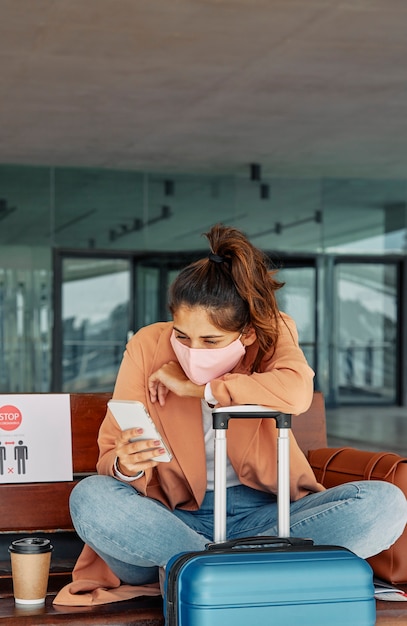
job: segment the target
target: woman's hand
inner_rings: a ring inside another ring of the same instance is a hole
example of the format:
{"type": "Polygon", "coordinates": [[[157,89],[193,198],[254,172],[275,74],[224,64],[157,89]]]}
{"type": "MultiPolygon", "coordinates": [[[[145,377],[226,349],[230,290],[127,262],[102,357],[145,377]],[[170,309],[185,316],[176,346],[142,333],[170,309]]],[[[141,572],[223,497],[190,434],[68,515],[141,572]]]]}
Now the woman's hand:
{"type": "Polygon", "coordinates": [[[178,362],[174,361],[170,361],[162,366],[148,378],[148,386],[151,402],[158,402],[163,407],[167,396],[170,391],[181,397],[186,396],[204,398],[205,385],[197,385],[188,379],[178,362]]]}
{"type": "Polygon", "coordinates": [[[165,452],[160,441],[139,439],[141,438],[144,430],[140,428],[132,428],[121,432],[120,436],[117,438],[116,443],[115,451],[117,459],[117,467],[121,473],[127,476],[135,476],[141,471],[158,465],[158,462],[153,459],[165,452]]]}

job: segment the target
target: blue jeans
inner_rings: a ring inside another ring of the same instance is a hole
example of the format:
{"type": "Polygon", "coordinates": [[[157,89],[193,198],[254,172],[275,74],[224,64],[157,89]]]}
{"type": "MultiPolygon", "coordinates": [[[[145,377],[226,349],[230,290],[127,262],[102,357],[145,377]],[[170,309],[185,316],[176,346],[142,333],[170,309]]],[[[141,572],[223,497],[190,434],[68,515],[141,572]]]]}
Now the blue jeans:
{"type": "MultiPolygon", "coordinates": [[[[98,475],[84,479],[72,491],[70,502],[71,514],[76,531],[83,541],[93,548],[123,582],[131,584],[144,584],[158,580],[158,566],[164,566],[172,555],[186,551],[202,550],[207,542],[212,540],[213,528],[213,492],[207,492],[199,511],[169,510],[157,501],[140,495],[133,487],[112,477],[98,475]]],[[[365,558],[388,548],[403,532],[407,519],[407,501],[402,491],[390,483],[379,481],[364,481],[345,484],[325,491],[309,495],[291,504],[291,536],[312,538],[316,544],[327,544],[344,546],[365,558]]],[[[277,535],[277,504],[274,496],[240,485],[228,489],[227,508],[227,539],[255,535],[277,535]]]]}

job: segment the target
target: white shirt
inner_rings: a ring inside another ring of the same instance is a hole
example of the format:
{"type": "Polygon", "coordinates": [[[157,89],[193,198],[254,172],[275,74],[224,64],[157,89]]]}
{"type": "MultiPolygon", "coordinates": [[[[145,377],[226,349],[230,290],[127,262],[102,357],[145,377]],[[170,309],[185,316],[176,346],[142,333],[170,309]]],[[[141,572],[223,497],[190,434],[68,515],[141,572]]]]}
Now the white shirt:
{"type": "MultiPolygon", "coordinates": [[[[214,444],[215,432],[213,428],[212,412],[206,400],[201,401],[202,406],[203,426],[205,443],[207,474],[207,490],[212,491],[214,490],[214,444]]],[[[229,460],[227,458],[226,479],[226,486],[229,487],[240,485],[240,481],[229,460]]]]}

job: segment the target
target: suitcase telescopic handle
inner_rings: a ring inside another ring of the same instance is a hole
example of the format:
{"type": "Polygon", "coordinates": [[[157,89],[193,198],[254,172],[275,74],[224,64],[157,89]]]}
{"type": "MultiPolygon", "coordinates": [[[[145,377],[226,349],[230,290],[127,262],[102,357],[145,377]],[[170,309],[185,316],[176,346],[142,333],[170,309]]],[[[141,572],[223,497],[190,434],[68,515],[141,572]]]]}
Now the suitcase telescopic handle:
{"type": "Polygon", "coordinates": [[[290,481],[289,458],[289,433],[292,415],[284,413],[262,405],[239,405],[226,407],[217,407],[212,410],[213,424],[215,431],[215,473],[214,496],[214,542],[226,541],[226,533],[226,432],[230,418],[242,418],[246,419],[257,418],[271,418],[276,420],[278,430],[277,451],[278,469],[278,491],[277,495],[278,517],[278,536],[283,537],[288,537],[290,533],[290,481]]]}
{"type": "Polygon", "coordinates": [[[235,405],[237,406],[221,407],[212,409],[213,423],[214,430],[227,429],[230,418],[272,418],[276,420],[277,426],[280,429],[291,429],[291,423],[292,415],[273,410],[272,408],[260,405],[235,405]]]}

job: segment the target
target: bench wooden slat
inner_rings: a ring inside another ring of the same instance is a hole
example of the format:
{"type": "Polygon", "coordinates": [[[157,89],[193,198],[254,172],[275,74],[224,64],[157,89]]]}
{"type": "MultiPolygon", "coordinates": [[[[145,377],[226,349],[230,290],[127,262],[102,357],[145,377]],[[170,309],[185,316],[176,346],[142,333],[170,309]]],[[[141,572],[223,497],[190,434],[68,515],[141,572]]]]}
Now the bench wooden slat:
{"type": "Polygon", "coordinates": [[[69,495],[76,481],[67,482],[21,484],[7,484],[1,485],[2,499],[3,505],[0,512],[0,532],[11,532],[45,530],[69,530],[73,528],[68,506],[69,495]]]}
{"type": "Polygon", "coordinates": [[[55,606],[51,604],[55,594],[49,594],[43,607],[15,608],[13,596],[4,597],[0,593],[0,620],[7,626],[26,626],[66,624],[70,626],[164,626],[164,620],[162,606],[162,601],[160,597],[146,598],[140,598],[103,605],[84,607],[55,606]]]}
{"type": "Polygon", "coordinates": [[[72,440],[72,448],[73,468],[74,474],[79,473],[91,473],[96,471],[96,465],[98,457],[98,451],[97,440],[99,428],[102,421],[105,416],[108,402],[112,395],[111,393],[84,393],[82,394],[71,394],[70,398],[71,410],[72,440]]]}

